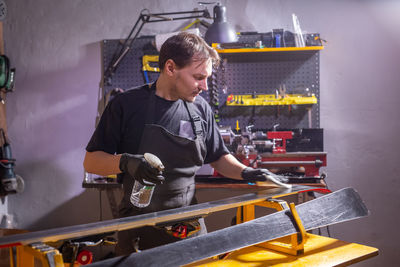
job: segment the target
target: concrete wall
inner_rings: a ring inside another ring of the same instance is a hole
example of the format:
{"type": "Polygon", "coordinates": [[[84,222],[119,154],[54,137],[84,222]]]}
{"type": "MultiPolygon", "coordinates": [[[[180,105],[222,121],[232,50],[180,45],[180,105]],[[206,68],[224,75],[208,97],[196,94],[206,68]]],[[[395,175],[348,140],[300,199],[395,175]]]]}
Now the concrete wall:
{"type": "MultiPolygon", "coordinates": [[[[83,174],[82,162],[86,145],[94,128],[97,105],[100,76],[100,44],[101,39],[125,38],[143,7],[155,12],[190,10],[197,6],[196,1],[151,0],[147,1],[107,0],[38,0],[34,1],[6,0],[9,14],[4,22],[5,49],[17,71],[15,92],[8,95],[7,104],[9,135],[12,142],[13,153],[17,160],[16,172],[25,179],[26,187],[25,192],[8,197],[9,211],[14,217],[16,227],[35,230],[95,221],[99,218],[99,192],[81,189],[83,174]]],[[[400,235],[396,227],[399,222],[399,157],[400,143],[397,139],[400,126],[398,106],[400,77],[398,70],[400,66],[399,1],[378,1],[334,0],[325,1],[232,0],[223,2],[228,8],[228,19],[238,31],[270,31],[273,27],[291,29],[291,14],[295,13],[299,18],[303,31],[318,32],[327,40],[326,49],[321,52],[321,125],[325,130],[325,147],[328,154],[328,184],[333,190],[349,186],[357,188],[371,212],[370,217],[332,227],[331,231],[334,237],[377,247],[382,251],[380,256],[360,264],[364,266],[395,266],[397,241],[400,235]]],[[[145,25],[142,34],[155,34],[178,29],[182,22],[145,25]]],[[[107,202],[103,200],[104,217],[109,218],[107,202]]]]}

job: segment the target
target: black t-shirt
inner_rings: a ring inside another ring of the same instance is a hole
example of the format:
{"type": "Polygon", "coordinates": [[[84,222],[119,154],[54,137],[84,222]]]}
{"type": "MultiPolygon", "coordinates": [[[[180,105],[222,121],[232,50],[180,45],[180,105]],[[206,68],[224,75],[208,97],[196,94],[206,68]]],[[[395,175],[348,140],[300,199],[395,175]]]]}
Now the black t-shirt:
{"type": "MultiPolygon", "coordinates": [[[[149,102],[151,90],[147,85],[129,90],[114,97],[107,105],[103,113],[99,123],[86,148],[88,152],[99,151],[103,151],[112,154],[128,153],[137,154],[146,119],[149,121],[149,102]]],[[[189,138],[193,135],[189,114],[182,100],[172,101],[166,100],[155,95],[154,112],[150,119],[152,123],[162,126],[170,132],[174,134],[189,138]]],[[[201,96],[197,96],[193,104],[193,110],[196,115],[200,116],[202,129],[207,151],[204,163],[210,163],[218,160],[221,156],[230,153],[225,146],[214,119],[212,110],[209,105],[201,96]]]]}

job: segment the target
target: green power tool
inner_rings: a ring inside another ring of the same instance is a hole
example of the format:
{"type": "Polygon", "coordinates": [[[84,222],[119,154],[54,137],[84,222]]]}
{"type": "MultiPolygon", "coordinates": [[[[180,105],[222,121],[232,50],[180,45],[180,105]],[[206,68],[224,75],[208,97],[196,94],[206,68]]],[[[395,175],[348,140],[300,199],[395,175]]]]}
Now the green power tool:
{"type": "Polygon", "coordinates": [[[0,55],[0,89],[4,90],[7,92],[13,91],[14,87],[15,75],[15,68],[10,68],[10,62],[7,56],[3,55],[0,55]]]}

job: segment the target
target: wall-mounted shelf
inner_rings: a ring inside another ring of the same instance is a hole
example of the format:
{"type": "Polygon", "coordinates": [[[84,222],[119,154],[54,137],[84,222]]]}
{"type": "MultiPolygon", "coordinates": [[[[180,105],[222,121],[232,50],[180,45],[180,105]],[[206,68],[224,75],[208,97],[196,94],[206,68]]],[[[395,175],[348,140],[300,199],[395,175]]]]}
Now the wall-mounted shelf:
{"type": "Polygon", "coordinates": [[[293,51],[313,51],[320,50],[324,49],[324,46],[318,46],[298,47],[279,47],[259,48],[220,48],[219,44],[215,43],[211,44],[216,50],[219,53],[247,53],[268,52],[272,52],[293,51]]]}
{"type": "Polygon", "coordinates": [[[317,103],[317,99],[315,95],[307,96],[302,95],[298,94],[288,94],[284,97],[276,97],[276,95],[268,94],[262,95],[255,95],[257,96],[249,95],[229,95],[226,102],[226,106],[263,106],[286,105],[296,105],[315,104],[317,103]]]}

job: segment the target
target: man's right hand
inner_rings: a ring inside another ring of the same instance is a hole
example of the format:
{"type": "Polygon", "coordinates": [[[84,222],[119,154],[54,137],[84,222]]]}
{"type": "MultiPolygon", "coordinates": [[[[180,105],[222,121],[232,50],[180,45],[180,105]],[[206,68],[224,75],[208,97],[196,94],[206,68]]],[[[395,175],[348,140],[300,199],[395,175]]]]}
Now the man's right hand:
{"type": "Polygon", "coordinates": [[[145,159],[143,155],[134,155],[126,153],[121,155],[119,167],[121,171],[130,175],[134,179],[138,181],[144,185],[150,185],[159,184],[163,183],[165,179],[162,175],[162,172],[157,169],[149,164],[145,159]]]}

